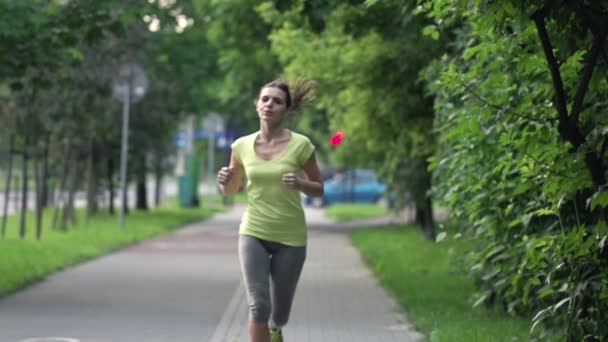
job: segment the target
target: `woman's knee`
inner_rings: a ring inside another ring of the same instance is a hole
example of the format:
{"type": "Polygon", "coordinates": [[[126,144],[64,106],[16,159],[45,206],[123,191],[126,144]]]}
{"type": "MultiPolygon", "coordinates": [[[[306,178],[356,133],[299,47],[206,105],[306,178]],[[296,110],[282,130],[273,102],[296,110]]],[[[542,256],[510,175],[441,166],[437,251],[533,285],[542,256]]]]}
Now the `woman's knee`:
{"type": "Polygon", "coordinates": [[[268,284],[264,282],[259,282],[261,283],[247,284],[249,285],[247,289],[249,309],[250,315],[250,319],[256,322],[266,322],[269,320],[271,313],[271,302],[268,284]]]}
{"type": "Polygon", "coordinates": [[[285,313],[287,314],[279,315],[274,315],[273,313],[273,316],[271,320],[271,325],[274,327],[279,327],[279,328],[284,326],[288,323],[289,319],[289,313],[285,313]]]}
{"type": "Polygon", "coordinates": [[[271,312],[271,305],[269,300],[265,299],[258,298],[253,301],[249,304],[250,320],[257,322],[268,322],[270,318],[271,312]]]}

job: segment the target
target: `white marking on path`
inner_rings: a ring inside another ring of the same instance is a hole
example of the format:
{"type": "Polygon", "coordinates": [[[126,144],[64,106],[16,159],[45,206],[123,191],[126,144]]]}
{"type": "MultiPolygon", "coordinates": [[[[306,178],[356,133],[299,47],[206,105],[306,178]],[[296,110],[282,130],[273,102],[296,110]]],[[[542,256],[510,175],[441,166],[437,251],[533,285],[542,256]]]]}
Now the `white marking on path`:
{"type": "Polygon", "coordinates": [[[64,337],[37,337],[35,338],[30,338],[23,340],[19,341],[22,342],[80,342],[80,340],[74,338],[64,337]]]}
{"type": "Polygon", "coordinates": [[[240,281],[236,288],[228,305],[222,316],[222,317],[212,336],[211,340],[208,342],[228,342],[227,338],[229,333],[234,330],[235,326],[242,327],[244,322],[238,322],[243,318],[239,313],[245,309],[245,290],[242,281],[240,281]]]}

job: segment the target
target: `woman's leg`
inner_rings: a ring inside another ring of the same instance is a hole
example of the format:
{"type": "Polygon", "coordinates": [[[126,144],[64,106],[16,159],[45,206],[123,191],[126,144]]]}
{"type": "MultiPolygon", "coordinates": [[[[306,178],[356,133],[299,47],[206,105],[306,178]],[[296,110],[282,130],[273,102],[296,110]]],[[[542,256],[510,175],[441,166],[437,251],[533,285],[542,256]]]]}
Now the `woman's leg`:
{"type": "Polygon", "coordinates": [[[261,241],[253,237],[244,235],[239,235],[239,257],[249,305],[249,332],[250,342],[268,342],[270,338],[269,334],[268,321],[270,316],[271,306],[269,287],[270,263],[270,255],[261,241]]]}
{"type": "Polygon", "coordinates": [[[248,325],[249,339],[250,342],[270,342],[270,333],[269,328],[267,322],[261,323],[250,320],[248,325]]]}
{"type": "Polygon", "coordinates": [[[296,247],[281,245],[273,254],[270,263],[271,289],[271,296],[272,310],[270,324],[271,328],[281,328],[288,322],[297,285],[306,257],[306,247],[296,247]]]}

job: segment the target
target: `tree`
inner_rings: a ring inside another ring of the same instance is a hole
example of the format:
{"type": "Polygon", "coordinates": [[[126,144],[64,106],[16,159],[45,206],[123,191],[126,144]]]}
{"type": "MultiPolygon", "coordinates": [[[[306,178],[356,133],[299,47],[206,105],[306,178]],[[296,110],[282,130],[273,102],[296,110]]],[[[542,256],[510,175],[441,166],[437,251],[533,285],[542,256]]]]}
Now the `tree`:
{"type": "MultiPolygon", "coordinates": [[[[41,92],[45,91],[53,81],[54,75],[63,65],[79,61],[81,57],[77,47],[82,42],[94,42],[106,32],[117,28],[116,20],[111,19],[108,6],[96,6],[94,1],[69,2],[64,4],[49,3],[34,1],[24,2],[0,1],[0,12],[2,16],[0,31],[3,37],[0,47],[2,54],[0,62],[0,81],[9,83],[13,92],[9,97],[18,98],[21,106],[10,112],[2,113],[8,125],[2,127],[9,132],[11,147],[9,151],[9,160],[16,151],[23,157],[23,171],[22,206],[20,236],[25,237],[25,215],[28,191],[28,160],[34,158],[35,164],[40,153],[36,148],[42,140],[48,141],[48,135],[44,129],[44,122],[37,117],[31,105],[41,92]]],[[[42,200],[38,197],[37,235],[40,236],[41,217],[40,213],[42,200]]],[[[39,172],[34,170],[37,181],[39,172]]],[[[37,191],[37,197],[41,196],[42,191],[37,191]]]]}
{"type": "Polygon", "coordinates": [[[483,2],[455,5],[447,1],[424,1],[421,8],[436,21],[426,31],[451,36],[450,53],[427,70],[427,79],[436,94],[437,129],[440,143],[437,155],[433,162],[437,197],[445,199],[453,214],[473,239],[477,247],[471,256],[479,286],[478,304],[497,302],[512,313],[535,313],[533,330],[562,335],[569,340],[605,340],[608,332],[602,323],[608,318],[604,298],[607,294],[608,252],[605,247],[606,166],[605,147],[607,139],[604,131],[608,118],[603,114],[607,105],[602,95],[608,88],[608,80],[604,77],[607,65],[599,56],[606,39],[608,8],[594,1],[568,2],[563,1],[529,2],[506,1],[499,3],[483,2]]]}
{"type": "Polygon", "coordinates": [[[289,76],[294,77],[301,75],[318,81],[317,112],[309,115],[327,115],[330,129],[334,131],[340,129],[346,132],[345,143],[332,151],[333,161],[343,166],[372,165],[382,171],[403,202],[410,193],[418,210],[416,219],[428,238],[434,239],[435,233],[431,199],[428,193],[431,184],[426,159],[433,153],[434,145],[432,99],[426,95],[423,84],[418,81],[419,71],[440,52],[439,43],[421,34],[426,19],[414,13],[413,3],[380,2],[371,7],[332,1],[322,2],[315,7],[303,1],[297,1],[289,10],[279,11],[270,1],[259,5],[258,11],[268,23],[273,23],[274,29],[270,37],[273,49],[289,76]]]}

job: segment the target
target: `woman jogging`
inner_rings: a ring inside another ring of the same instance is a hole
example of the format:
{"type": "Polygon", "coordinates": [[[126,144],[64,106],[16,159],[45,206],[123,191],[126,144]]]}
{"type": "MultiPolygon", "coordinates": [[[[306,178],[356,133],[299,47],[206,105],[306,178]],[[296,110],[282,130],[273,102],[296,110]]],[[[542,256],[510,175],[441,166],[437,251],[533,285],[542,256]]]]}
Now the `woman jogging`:
{"type": "Polygon", "coordinates": [[[239,257],[249,303],[249,341],[254,342],[283,342],[281,329],[288,321],[294,295],[306,256],[307,229],[301,201],[300,191],[309,196],[322,196],[324,187],[321,174],[314,155],[314,147],[308,138],[284,127],[284,123],[289,114],[295,114],[302,103],[311,99],[314,82],[299,80],[291,89],[285,81],[276,80],[265,85],[261,88],[256,101],[256,108],[260,123],[259,131],[236,140],[232,145],[232,152],[229,166],[221,168],[217,176],[220,191],[226,195],[234,195],[241,187],[243,176],[247,176],[247,189],[248,205],[242,219],[239,231],[239,257]]]}

